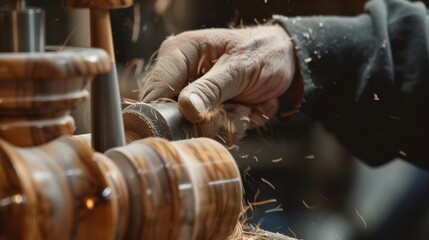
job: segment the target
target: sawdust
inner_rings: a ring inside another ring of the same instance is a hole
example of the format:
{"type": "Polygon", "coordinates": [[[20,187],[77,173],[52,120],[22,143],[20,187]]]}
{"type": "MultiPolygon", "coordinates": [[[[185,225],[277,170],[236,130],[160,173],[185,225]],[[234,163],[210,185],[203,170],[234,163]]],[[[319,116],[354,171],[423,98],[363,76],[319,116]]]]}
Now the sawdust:
{"type": "MultiPolygon", "coordinates": [[[[252,214],[253,212],[252,204],[247,206],[243,208],[242,213],[236,227],[234,231],[227,240],[296,240],[296,238],[292,238],[279,233],[269,232],[264,230],[260,228],[260,224],[262,220],[256,225],[247,222],[253,217],[248,217],[247,212],[250,210],[252,214]]],[[[280,211],[281,207],[277,207],[275,211],[280,211]]],[[[267,202],[263,201],[259,203],[267,202]]]]}

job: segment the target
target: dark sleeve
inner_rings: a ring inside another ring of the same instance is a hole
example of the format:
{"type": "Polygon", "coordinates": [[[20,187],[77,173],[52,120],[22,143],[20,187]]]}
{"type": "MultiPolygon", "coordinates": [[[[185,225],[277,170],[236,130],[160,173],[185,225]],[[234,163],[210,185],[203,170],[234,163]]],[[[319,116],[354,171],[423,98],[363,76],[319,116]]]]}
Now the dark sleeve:
{"type": "Polygon", "coordinates": [[[400,157],[421,167],[429,168],[429,76],[428,45],[429,29],[427,11],[423,4],[397,0],[373,0],[366,5],[365,13],[356,17],[324,17],[278,18],[278,22],[289,32],[295,45],[301,73],[304,79],[305,95],[302,111],[311,117],[321,121],[328,130],[332,131],[349,150],[354,155],[372,165],[379,165],[395,158],[400,157]]]}

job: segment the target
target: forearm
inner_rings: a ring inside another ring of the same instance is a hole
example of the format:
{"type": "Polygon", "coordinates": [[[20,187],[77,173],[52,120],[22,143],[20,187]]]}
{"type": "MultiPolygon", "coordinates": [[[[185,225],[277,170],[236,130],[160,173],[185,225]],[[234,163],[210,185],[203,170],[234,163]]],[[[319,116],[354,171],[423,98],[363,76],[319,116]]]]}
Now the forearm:
{"type": "Polygon", "coordinates": [[[371,164],[380,164],[399,156],[406,157],[412,162],[425,167],[429,167],[429,162],[424,159],[424,151],[429,145],[427,138],[429,118],[424,113],[428,107],[428,94],[424,94],[428,89],[428,46],[426,8],[421,4],[416,5],[401,1],[385,1],[378,0],[368,3],[365,14],[355,17],[311,17],[284,19],[277,20],[291,36],[295,45],[301,76],[304,81],[305,97],[301,109],[313,118],[322,121],[327,128],[335,133],[342,142],[351,152],[371,164]]]}

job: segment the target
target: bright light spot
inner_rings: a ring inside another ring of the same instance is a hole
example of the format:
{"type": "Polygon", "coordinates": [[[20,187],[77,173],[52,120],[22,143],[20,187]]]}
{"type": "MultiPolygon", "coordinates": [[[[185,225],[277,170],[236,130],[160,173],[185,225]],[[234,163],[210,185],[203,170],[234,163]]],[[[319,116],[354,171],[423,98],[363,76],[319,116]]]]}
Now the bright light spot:
{"type": "Polygon", "coordinates": [[[93,209],[94,207],[94,203],[93,199],[89,198],[86,200],[86,207],[89,209],[93,209]]]}
{"type": "Polygon", "coordinates": [[[18,195],[14,195],[13,200],[15,203],[20,204],[23,202],[23,198],[22,195],[16,194],[18,195]]]}

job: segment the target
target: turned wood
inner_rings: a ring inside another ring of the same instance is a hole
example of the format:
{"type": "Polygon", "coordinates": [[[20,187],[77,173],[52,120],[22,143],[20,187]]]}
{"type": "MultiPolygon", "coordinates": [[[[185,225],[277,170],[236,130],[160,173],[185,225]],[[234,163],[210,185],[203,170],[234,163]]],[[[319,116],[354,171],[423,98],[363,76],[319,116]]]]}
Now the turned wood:
{"type": "Polygon", "coordinates": [[[39,147],[27,148],[16,147],[0,139],[0,173],[7,173],[0,178],[0,198],[13,200],[1,207],[0,221],[6,224],[0,234],[0,239],[32,239],[36,240],[49,239],[123,239],[128,221],[128,194],[124,179],[117,167],[107,158],[93,153],[90,147],[80,140],[72,137],[64,137],[39,147]]]}
{"type": "Polygon", "coordinates": [[[198,194],[199,204],[200,208],[194,218],[193,235],[195,239],[225,239],[232,234],[238,222],[238,217],[242,210],[242,185],[239,170],[233,158],[227,149],[218,142],[214,140],[206,138],[196,138],[194,139],[184,140],[171,143],[177,150],[180,154],[183,166],[189,166],[189,173],[193,175],[192,179],[198,180],[192,184],[195,192],[198,194]]]}
{"type": "Polygon", "coordinates": [[[157,153],[147,145],[140,142],[136,142],[127,146],[113,149],[106,152],[106,154],[121,170],[126,179],[130,196],[130,207],[132,210],[130,214],[130,222],[127,234],[126,239],[170,239],[170,229],[172,229],[171,220],[175,211],[179,210],[173,207],[173,203],[177,202],[177,198],[172,196],[169,189],[174,186],[169,185],[167,173],[164,168],[164,164],[157,153]],[[166,226],[169,226],[167,231],[166,226]]]}
{"type": "Polygon", "coordinates": [[[89,48],[74,48],[68,47],[64,48],[58,47],[47,47],[46,52],[30,53],[0,53],[0,81],[11,81],[20,80],[31,81],[34,79],[59,79],[86,76],[92,76],[108,72],[111,68],[110,62],[105,51],[99,49],[89,48]]]}
{"type": "Polygon", "coordinates": [[[239,216],[242,210],[242,187],[240,174],[233,158],[226,148],[214,140],[203,138],[197,138],[175,142],[171,142],[158,138],[149,138],[133,142],[127,146],[108,150],[106,154],[121,170],[126,179],[130,196],[130,205],[133,210],[130,216],[130,225],[126,239],[228,239],[237,225],[239,216]]]}
{"type": "Polygon", "coordinates": [[[0,220],[6,228],[0,231],[0,239],[132,239],[155,239],[159,240],[178,239],[228,239],[237,225],[242,203],[242,185],[239,172],[234,160],[226,148],[214,140],[201,138],[172,142],[157,138],[149,138],[131,143],[130,145],[109,150],[106,154],[95,153],[87,143],[79,138],[69,136],[60,138],[38,147],[24,148],[14,146],[0,139],[0,198],[4,203],[0,210],[0,220]]]}
{"type": "Polygon", "coordinates": [[[63,135],[72,135],[74,128],[74,120],[68,116],[71,110],[79,103],[83,101],[88,97],[88,93],[85,89],[86,84],[90,81],[93,76],[109,72],[111,67],[110,60],[105,51],[98,49],[48,47],[46,52],[28,53],[0,54],[0,137],[11,143],[20,146],[31,146],[43,144],[63,135]]]}

